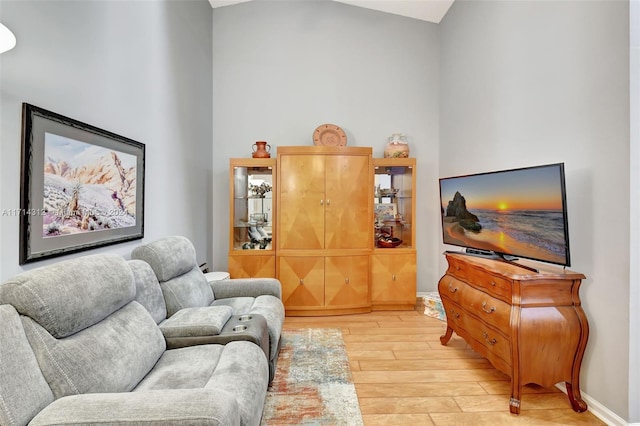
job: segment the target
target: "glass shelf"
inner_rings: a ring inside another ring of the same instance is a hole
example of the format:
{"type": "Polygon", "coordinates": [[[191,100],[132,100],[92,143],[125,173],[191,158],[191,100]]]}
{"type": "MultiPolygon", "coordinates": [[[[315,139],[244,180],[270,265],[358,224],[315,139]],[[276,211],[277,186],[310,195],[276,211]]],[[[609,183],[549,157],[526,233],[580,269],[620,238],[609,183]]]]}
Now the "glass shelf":
{"type": "Polygon", "coordinates": [[[415,159],[408,159],[383,158],[374,160],[374,248],[382,250],[387,250],[394,248],[414,249],[414,234],[413,225],[414,207],[415,159]]]}
{"type": "Polygon", "coordinates": [[[236,253],[257,251],[264,252],[273,250],[272,240],[273,236],[273,214],[274,200],[273,196],[274,168],[270,161],[251,159],[232,163],[233,177],[233,184],[231,197],[233,201],[231,216],[232,235],[231,240],[231,251],[236,253]]]}

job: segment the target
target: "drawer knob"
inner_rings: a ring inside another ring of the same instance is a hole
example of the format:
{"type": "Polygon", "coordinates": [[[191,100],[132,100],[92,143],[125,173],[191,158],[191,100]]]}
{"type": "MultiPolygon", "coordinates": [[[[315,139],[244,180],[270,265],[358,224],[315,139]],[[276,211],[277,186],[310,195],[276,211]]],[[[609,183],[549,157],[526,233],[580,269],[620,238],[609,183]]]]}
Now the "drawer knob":
{"type": "Polygon", "coordinates": [[[453,293],[457,292],[458,288],[457,287],[455,288],[451,286],[453,285],[449,284],[448,286],[448,290],[452,293],[453,293]]]}
{"type": "Polygon", "coordinates": [[[495,287],[496,285],[495,281],[491,281],[490,284],[490,285],[495,287]]]}
{"type": "Polygon", "coordinates": [[[303,285],[304,283],[304,279],[301,278],[299,281],[299,285],[303,285]]]}
{"type": "Polygon", "coordinates": [[[396,276],[394,273],[392,276],[392,281],[396,281],[396,276]]]}
{"type": "Polygon", "coordinates": [[[347,278],[349,277],[345,278],[345,284],[349,284],[349,278],[347,278]]]}
{"type": "Polygon", "coordinates": [[[494,338],[490,340],[489,341],[488,335],[487,333],[483,331],[482,334],[485,341],[487,343],[492,346],[496,344],[497,342],[498,341],[494,338]]]}
{"type": "Polygon", "coordinates": [[[490,314],[494,312],[495,312],[496,308],[494,307],[492,307],[489,309],[486,308],[486,302],[483,302],[482,305],[482,309],[485,313],[490,314]]]}
{"type": "Polygon", "coordinates": [[[460,316],[460,314],[456,312],[452,309],[451,308],[450,312],[455,318],[459,318],[460,316]]]}

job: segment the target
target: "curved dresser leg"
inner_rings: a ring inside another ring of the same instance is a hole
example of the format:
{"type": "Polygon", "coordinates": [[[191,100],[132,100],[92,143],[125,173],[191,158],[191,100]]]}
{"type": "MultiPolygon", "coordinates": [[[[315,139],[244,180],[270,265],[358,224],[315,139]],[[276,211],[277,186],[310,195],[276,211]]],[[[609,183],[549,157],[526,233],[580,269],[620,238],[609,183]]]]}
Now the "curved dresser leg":
{"type": "Polygon", "coordinates": [[[521,397],[520,394],[520,388],[517,383],[517,381],[512,378],[511,383],[511,396],[509,402],[509,406],[511,414],[519,414],[520,412],[521,397]]]}
{"type": "Polygon", "coordinates": [[[440,340],[442,345],[446,345],[452,336],[453,332],[453,329],[449,326],[447,326],[446,333],[440,337],[440,340]]]}
{"type": "Polygon", "coordinates": [[[571,404],[574,411],[579,412],[583,412],[587,410],[587,404],[582,400],[579,388],[578,386],[574,389],[571,383],[565,382],[566,387],[568,396],[571,404]]]}

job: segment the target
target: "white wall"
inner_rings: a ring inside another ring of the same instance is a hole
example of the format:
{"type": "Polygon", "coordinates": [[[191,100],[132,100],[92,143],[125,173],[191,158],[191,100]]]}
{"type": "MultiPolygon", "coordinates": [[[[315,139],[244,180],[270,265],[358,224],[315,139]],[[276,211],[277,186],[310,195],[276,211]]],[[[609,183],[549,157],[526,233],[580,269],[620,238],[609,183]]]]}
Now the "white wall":
{"type": "MultiPolygon", "coordinates": [[[[16,1],[2,0],[0,4],[0,20],[14,31],[18,46],[0,56],[1,71],[0,160],[0,209],[19,209],[21,102],[27,102],[146,144],[145,242],[170,234],[181,234],[193,240],[202,262],[209,258],[210,247],[211,163],[211,39],[211,8],[206,0],[185,2],[91,1],[16,1]]],[[[23,269],[18,266],[18,217],[2,216],[0,220],[0,279],[5,279],[23,269]]],[[[138,240],[82,253],[113,252],[127,256],[142,241],[138,240]]],[[[25,269],[61,260],[57,258],[26,265],[25,269]]]]}
{"type": "Polygon", "coordinates": [[[629,123],[629,4],[621,1],[545,2],[463,1],[455,2],[441,24],[440,172],[443,176],[565,161],[571,245],[572,269],[587,275],[579,293],[590,324],[590,336],[583,364],[581,389],[622,418],[629,418],[629,275],[630,218],[629,123]]]}
{"type": "Polygon", "coordinates": [[[630,273],[629,340],[630,349],[629,354],[629,423],[640,424],[640,407],[637,403],[640,399],[640,363],[632,361],[640,358],[640,283],[640,241],[640,226],[638,219],[640,212],[640,0],[631,0],[630,5],[630,98],[631,104],[630,119],[631,123],[630,152],[630,255],[630,273]]]}
{"type": "Polygon", "coordinates": [[[346,130],[349,146],[372,146],[376,157],[382,157],[387,138],[395,131],[409,134],[412,156],[417,157],[418,173],[417,227],[419,260],[418,269],[418,291],[435,290],[438,278],[439,222],[437,198],[439,42],[438,25],[328,1],[258,1],[213,9],[213,66],[214,184],[214,242],[221,242],[214,249],[214,264],[227,266],[228,241],[215,239],[228,233],[228,159],[232,157],[250,157],[252,144],[257,140],[266,140],[274,147],[286,145],[313,145],[312,134],[317,125],[333,122],[346,130]]]}

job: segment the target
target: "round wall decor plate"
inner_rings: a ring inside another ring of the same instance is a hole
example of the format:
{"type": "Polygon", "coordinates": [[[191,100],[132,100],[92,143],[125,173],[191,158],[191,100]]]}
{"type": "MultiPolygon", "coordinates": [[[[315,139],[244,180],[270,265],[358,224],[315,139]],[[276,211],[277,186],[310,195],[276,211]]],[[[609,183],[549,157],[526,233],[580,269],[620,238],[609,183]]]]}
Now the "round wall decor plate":
{"type": "Polygon", "coordinates": [[[347,142],[347,138],[345,133],[339,126],[332,124],[322,124],[316,128],[313,134],[314,145],[327,146],[345,146],[347,142]]]}

